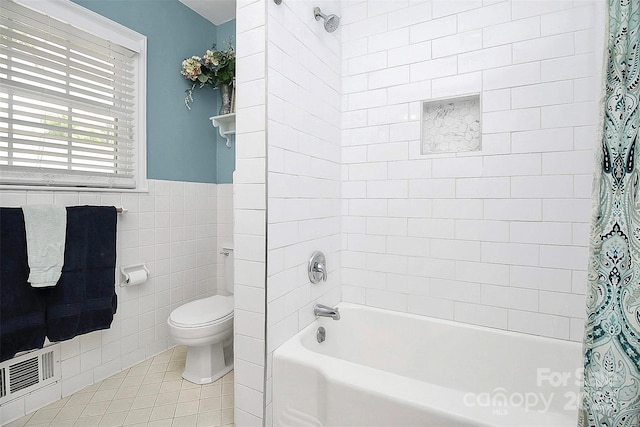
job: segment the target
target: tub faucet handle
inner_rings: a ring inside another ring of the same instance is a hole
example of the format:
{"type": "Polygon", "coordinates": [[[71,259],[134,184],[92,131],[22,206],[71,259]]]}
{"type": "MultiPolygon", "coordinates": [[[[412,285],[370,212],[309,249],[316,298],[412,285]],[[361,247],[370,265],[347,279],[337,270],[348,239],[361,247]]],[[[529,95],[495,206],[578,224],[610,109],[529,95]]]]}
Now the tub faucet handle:
{"type": "Polygon", "coordinates": [[[326,266],[326,260],[324,254],[321,252],[317,251],[312,254],[312,256],[309,261],[308,268],[308,276],[312,284],[316,284],[321,281],[326,282],[327,280],[328,272],[326,266]]]}
{"type": "Polygon", "coordinates": [[[324,263],[323,263],[320,262],[315,265],[315,272],[319,274],[322,278],[322,282],[326,282],[327,278],[327,273],[326,268],[324,263]]]}

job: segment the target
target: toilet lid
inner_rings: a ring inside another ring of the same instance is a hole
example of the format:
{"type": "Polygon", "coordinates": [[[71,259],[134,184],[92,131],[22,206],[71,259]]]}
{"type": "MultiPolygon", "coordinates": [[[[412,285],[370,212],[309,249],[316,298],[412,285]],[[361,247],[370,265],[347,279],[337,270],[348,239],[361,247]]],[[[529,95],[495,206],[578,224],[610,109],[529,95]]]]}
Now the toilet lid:
{"type": "Polygon", "coordinates": [[[218,321],[224,320],[233,314],[234,304],[234,300],[232,296],[224,296],[216,295],[214,296],[200,299],[189,302],[175,309],[170,315],[170,320],[177,325],[183,325],[187,327],[193,327],[206,324],[214,323],[218,321]]]}

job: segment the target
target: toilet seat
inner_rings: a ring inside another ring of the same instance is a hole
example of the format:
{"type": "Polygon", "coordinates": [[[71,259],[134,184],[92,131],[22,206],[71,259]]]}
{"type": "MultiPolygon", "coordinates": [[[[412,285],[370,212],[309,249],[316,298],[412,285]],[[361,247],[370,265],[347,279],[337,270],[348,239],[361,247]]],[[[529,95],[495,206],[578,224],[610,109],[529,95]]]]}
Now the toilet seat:
{"type": "Polygon", "coordinates": [[[169,317],[169,322],[177,327],[184,328],[200,328],[223,323],[233,317],[234,301],[233,296],[226,296],[216,295],[214,296],[196,300],[186,303],[172,311],[169,317]]]}

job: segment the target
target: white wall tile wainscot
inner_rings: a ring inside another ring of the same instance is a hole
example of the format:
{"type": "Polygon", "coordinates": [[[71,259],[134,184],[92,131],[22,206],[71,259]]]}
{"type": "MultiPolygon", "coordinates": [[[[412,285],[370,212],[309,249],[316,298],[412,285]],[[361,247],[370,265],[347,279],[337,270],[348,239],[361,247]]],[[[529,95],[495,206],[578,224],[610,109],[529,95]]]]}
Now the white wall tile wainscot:
{"type": "Polygon", "coordinates": [[[118,309],[110,329],[89,333],[57,344],[61,350],[61,381],[53,385],[5,404],[1,409],[1,423],[14,419],[106,378],[172,347],[168,334],[166,321],[172,309],[190,300],[216,294],[225,283],[218,284],[219,273],[217,252],[222,240],[233,234],[231,220],[217,221],[218,216],[227,218],[232,205],[230,184],[208,184],[149,180],[149,193],[38,191],[0,190],[0,205],[4,207],[17,207],[30,204],[89,205],[111,205],[125,208],[129,212],[118,215],[117,238],[117,267],[145,262],[151,272],[147,282],[138,286],[115,288],[118,295],[118,309]]]}

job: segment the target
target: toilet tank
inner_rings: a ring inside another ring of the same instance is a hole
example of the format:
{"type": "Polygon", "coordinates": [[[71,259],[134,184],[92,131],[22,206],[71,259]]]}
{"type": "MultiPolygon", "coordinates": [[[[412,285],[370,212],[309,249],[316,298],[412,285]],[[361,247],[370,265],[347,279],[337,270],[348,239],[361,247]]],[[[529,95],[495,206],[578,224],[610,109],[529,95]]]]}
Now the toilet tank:
{"type": "Polygon", "coordinates": [[[233,247],[227,246],[222,249],[221,253],[224,255],[224,276],[225,288],[230,294],[234,294],[234,252],[233,247]]]}

